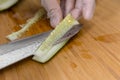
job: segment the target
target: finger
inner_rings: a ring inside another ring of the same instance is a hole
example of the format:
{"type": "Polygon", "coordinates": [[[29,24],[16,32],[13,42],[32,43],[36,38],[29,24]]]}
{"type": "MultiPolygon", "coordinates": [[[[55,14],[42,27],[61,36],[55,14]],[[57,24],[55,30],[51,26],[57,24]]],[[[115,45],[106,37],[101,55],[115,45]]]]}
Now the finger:
{"type": "Polygon", "coordinates": [[[50,19],[51,26],[55,27],[62,19],[62,12],[59,4],[57,0],[42,0],[41,2],[44,7],[47,11],[48,12],[48,16],[50,19]]]}
{"type": "Polygon", "coordinates": [[[92,17],[94,13],[95,5],[95,0],[84,0],[83,3],[84,3],[83,10],[83,17],[88,20],[90,20],[92,17]]]}
{"type": "Polygon", "coordinates": [[[62,11],[63,17],[64,19],[65,15],[65,8],[66,0],[60,0],[60,6],[62,11]]]}
{"type": "Polygon", "coordinates": [[[82,3],[83,3],[82,0],[76,0],[75,7],[71,12],[71,13],[74,18],[78,20],[81,15],[82,7],[83,6],[82,3]]]}
{"type": "Polygon", "coordinates": [[[75,6],[75,1],[77,0],[66,0],[65,7],[65,17],[69,12],[70,14],[70,12],[75,6]]]}

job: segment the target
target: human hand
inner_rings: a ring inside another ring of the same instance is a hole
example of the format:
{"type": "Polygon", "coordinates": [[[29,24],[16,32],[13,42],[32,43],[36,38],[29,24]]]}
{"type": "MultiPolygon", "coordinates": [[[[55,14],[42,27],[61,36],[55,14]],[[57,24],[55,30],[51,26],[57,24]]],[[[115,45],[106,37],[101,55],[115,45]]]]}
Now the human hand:
{"type": "Polygon", "coordinates": [[[83,19],[89,20],[91,19],[94,13],[95,4],[95,0],[64,0],[65,3],[62,4],[65,5],[65,9],[64,13],[63,13],[58,0],[41,0],[41,3],[44,8],[45,8],[48,13],[48,16],[50,19],[51,26],[55,27],[63,18],[64,17],[68,14],[71,13],[74,18],[78,20],[82,16],[85,18],[83,19]]]}

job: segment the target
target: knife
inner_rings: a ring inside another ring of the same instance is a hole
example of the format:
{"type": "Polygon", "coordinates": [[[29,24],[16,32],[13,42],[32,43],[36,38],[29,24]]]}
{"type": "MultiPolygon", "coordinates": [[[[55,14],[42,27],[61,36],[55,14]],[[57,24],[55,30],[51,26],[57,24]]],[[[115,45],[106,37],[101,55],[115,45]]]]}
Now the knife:
{"type": "Polygon", "coordinates": [[[23,38],[25,39],[18,40],[8,43],[1,45],[0,46],[0,69],[4,68],[12,64],[17,62],[30,56],[34,54],[33,53],[37,48],[45,39],[50,33],[52,31],[47,31],[49,32],[43,32],[45,33],[35,35],[31,37],[23,38]]]}
{"type": "MultiPolygon", "coordinates": [[[[31,37],[23,38],[25,39],[18,40],[8,43],[1,45],[0,46],[0,70],[8,66],[21,60],[33,55],[34,52],[41,44],[50,33],[52,31],[47,31],[49,32],[43,32],[45,33],[35,35],[31,37]]],[[[69,39],[79,32],[79,29],[80,31],[82,25],[74,25],[76,26],[72,26],[74,27],[68,31],[62,38],[55,43],[56,44],[57,44],[67,39],[69,39]]]]}

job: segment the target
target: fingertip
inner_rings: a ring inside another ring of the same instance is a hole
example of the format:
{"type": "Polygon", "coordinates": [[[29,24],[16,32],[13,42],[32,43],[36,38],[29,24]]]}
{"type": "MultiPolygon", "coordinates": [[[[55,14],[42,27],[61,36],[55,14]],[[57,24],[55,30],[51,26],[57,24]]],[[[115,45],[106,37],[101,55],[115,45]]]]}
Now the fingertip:
{"type": "Polygon", "coordinates": [[[53,20],[50,20],[50,23],[53,28],[55,28],[57,26],[58,22],[57,23],[55,19],[51,19],[53,20]]]}
{"type": "Polygon", "coordinates": [[[82,0],[76,0],[74,9],[71,11],[72,16],[76,19],[78,20],[78,18],[79,20],[82,14],[82,0]]]}
{"type": "Polygon", "coordinates": [[[48,18],[50,18],[50,23],[52,27],[56,27],[57,24],[58,26],[58,24],[61,20],[63,16],[60,6],[58,0],[40,0],[43,2],[41,2],[45,9],[46,9],[48,18]]]}
{"type": "Polygon", "coordinates": [[[68,14],[74,9],[75,5],[75,0],[66,0],[65,9],[65,16],[67,16],[67,14],[68,14]]]}
{"type": "Polygon", "coordinates": [[[87,6],[83,8],[83,14],[82,12],[84,19],[89,20],[91,20],[93,16],[94,12],[94,8],[90,7],[92,8],[88,8],[87,6]]]}
{"type": "Polygon", "coordinates": [[[82,12],[84,19],[89,20],[91,20],[93,16],[95,9],[95,0],[91,0],[90,2],[89,0],[83,3],[85,4],[83,7],[83,14],[82,12]]]}
{"type": "Polygon", "coordinates": [[[48,12],[48,16],[50,19],[50,23],[53,28],[55,28],[59,23],[62,19],[63,17],[62,11],[61,11],[60,7],[53,9],[48,12]]]}
{"type": "Polygon", "coordinates": [[[58,17],[57,15],[55,16],[50,18],[50,23],[53,28],[54,28],[59,24],[62,19],[62,16],[59,15],[58,17]]]}
{"type": "Polygon", "coordinates": [[[84,19],[89,20],[91,20],[93,16],[93,14],[86,11],[87,12],[83,14],[84,19]]]}
{"type": "Polygon", "coordinates": [[[81,13],[81,9],[75,9],[71,11],[71,15],[77,20],[80,19],[81,13]]]}

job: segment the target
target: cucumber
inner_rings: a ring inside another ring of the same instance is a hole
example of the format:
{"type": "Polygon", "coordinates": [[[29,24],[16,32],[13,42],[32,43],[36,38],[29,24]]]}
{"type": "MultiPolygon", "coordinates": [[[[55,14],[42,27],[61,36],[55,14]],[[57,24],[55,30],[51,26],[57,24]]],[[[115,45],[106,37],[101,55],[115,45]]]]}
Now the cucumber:
{"type": "Polygon", "coordinates": [[[42,55],[38,55],[41,53],[42,53],[42,52],[38,50],[36,51],[37,55],[35,54],[33,58],[33,60],[43,63],[44,63],[51,59],[62,47],[66,44],[68,40],[66,40],[62,42],[58,44],[57,44],[47,50],[49,51],[44,53],[46,54],[42,55]]]}
{"type": "Polygon", "coordinates": [[[5,10],[9,8],[18,2],[18,0],[0,0],[0,11],[1,11],[5,10]]]}
{"type": "Polygon", "coordinates": [[[23,25],[22,24],[22,29],[18,30],[20,31],[14,32],[6,37],[8,38],[8,39],[12,41],[17,39],[23,35],[21,34],[23,34],[35,23],[43,17],[44,14],[45,16],[46,11],[42,8],[40,9],[39,9],[37,13],[36,12],[35,16],[28,20],[27,19],[27,23],[23,25]]]}
{"type": "Polygon", "coordinates": [[[39,47],[35,52],[34,55],[33,60],[35,60],[39,62],[43,63],[47,62],[51,57],[52,59],[52,55],[53,56],[66,44],[69,39],[66,40],[60,43],[56,44],[55,43],[62,37],[75,25],[79,24],[79,22],[72,17],[71,14],[68,14],[63,21],[59,23],[56,27],[50,34],[46,39],[39,47]]]}

